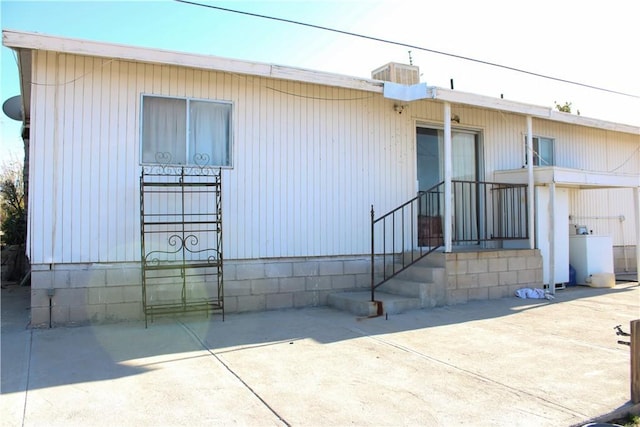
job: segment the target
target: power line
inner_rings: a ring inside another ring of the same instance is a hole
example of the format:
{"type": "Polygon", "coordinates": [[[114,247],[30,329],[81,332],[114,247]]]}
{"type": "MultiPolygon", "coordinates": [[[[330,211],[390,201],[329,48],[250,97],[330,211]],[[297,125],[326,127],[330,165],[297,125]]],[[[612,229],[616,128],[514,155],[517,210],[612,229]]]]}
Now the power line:
{"type": "Polygon", "coordinates": [[[336,33],[365,39],[382,43],[395,45],[459,59],[473,62],[504,69],[546,79],[574,85],[610,93],[635,98],[640,98],[640,95],[617,91],[601,87],[569,80],[551,76],[501,64],[446,52],[410,44],[351,32],[323,26],[282,18],[243,11],[205,4],[195,2],[186,0],[174,0],[176,2],[228,12],[286,23],[317,29],[336,33]]]}

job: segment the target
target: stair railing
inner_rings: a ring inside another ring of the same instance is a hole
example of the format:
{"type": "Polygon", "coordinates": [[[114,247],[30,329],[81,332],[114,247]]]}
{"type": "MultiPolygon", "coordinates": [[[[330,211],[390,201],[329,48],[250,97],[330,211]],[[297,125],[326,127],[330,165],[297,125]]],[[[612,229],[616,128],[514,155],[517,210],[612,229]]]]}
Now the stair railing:
{"type": "MultiPolygon", "coordinates": [[[[375,289],[410,266],[442,246],[444,242],[443,228],[444,208],[444,181],[427,190],[419,192],[417,196],[376,219],[372,204],[371,209],[371,300],[375,302],[375,289]]],[[[489,182],[453,180],[452,185],[452,220],[451,239],[453,244],[466,245],[478,244],[482,242],[501,242],[509,240],[528,240],[528,210],[527,185],[489,182]]]]}
{"type": "Polygon", "coordinates": [[[443,245],[442,223],[443,213],[444,181],[427,190],[418,192],[417,196],[399,206],[376,219],[373,204],[371,208],[371,301],[375,301],[375,289],[396,275],[443,245]]]}

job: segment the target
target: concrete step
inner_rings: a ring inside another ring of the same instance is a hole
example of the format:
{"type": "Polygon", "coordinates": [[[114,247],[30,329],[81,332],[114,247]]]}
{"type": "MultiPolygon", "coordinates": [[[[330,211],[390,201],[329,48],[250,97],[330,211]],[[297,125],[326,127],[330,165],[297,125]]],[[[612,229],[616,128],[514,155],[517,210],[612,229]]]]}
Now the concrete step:
{"type": "MultiPolygon", "coordinates": [[[[442,280],[431,282],[422,282],[403,279],[399,277],[395,277],[382,284],[378,289],[383,292],[414,298],[418,298],[422,308],[446,305],[446,282],[442,280]]],[[[444,278],[444,273],[441,274],[444,278]]]]}
{"type": "Polygon", "coordinates": [[[420,298],[423,293],[425,288],[430,284],[426,283],[421,283],[416,281],[406,280],[400,278],[396,276],[383,284],[378,288],[380,291],[391,294],[405,296],[407,297],[420,298]]]}
{"type": "MultiPolygon", "coordinates": [[[[446,270],[445,266],[446,262],[445,253],[433,252],[405,269],[379,287],[376,292],[376,296],[380,292],[405,297],[418,299],[421,308],[446,305],[447,295],[446,289],[447,285],[446,270]]],[[[387,275],[391,275],[395,271],[399,271],[403,268],[402,263],[387,263],[387,275]]],[[[420,253],[409,253],[402,254],[407,260],[412,257],[417,258],[420,253]]],[[[382,278],[381,271],[376,271],[375,282],[379,283],[382,278]]],[[[376,310],[375,304],[370,308],[371,312],[376,310]]]]}
{"type": "Polygon", "coordinates": [[[420,262],[408,267],[403,271],[397,274],[396,278],[423,283],[440,281],[444,279],[446,272],[445,267],[435,267],[427,265],[424,265],[420,262]]]}
{"type": "MultiPolygon", "coordinates": [[[[443,252],[435,251],[425,256],[417,262],[417,264],[430,267],[444,267],[446,262],[445,254],[443,252]]],[[[403,258],[405,263],[409,263],[413,260],[416,260],[422,256],[426,253],[427,249],[423,249],[422,251],[418,250],[404,252],[401,257],[398,257],[397,261],[401,263],[403,258]]]]}
{"type": "Polygon", "coordinates": [[[370,291],[357,291],[351,292],[333,293],[328,296],[328,305],[337,309],[350,312],[358,316],[374,316],[381,314],[399,314],[410,310],[419,309],[421,306],[420,299],[399,295],[394,295],[379,291],[374,292],[376,301],[380,301],[382,305],[382,309],[380,313],[378,311],[378,307],[377,303],[371,301],[371,295],[370,291]]]}

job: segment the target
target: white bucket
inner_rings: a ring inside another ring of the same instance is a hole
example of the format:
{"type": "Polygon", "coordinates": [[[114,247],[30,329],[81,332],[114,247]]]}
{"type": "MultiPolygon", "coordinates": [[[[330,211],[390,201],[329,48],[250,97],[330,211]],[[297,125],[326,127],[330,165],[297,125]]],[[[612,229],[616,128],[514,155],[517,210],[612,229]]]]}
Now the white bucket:
{"type": "Polygon", "coordinates": [[[593,273],[587,280],[588,284],[592,287],[603,288],[613,288],[615,285],[615,274],[611,273],[593,273]]]}

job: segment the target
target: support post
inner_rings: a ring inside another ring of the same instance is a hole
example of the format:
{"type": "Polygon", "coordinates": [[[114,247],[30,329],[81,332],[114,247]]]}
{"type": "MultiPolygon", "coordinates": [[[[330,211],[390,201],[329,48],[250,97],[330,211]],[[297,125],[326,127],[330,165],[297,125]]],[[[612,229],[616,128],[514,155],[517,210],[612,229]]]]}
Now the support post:
{"type": "Polygon", "coordinates": [[[527,165],[528,185],[527,191],[528,197],[528,224],[529,246],[530,250],[535,248],[535,209],[534,188],[533,157],[533,144],[532,117],[527,115],[526,119],[527,127],[526,150],[527,165]]]}
{"type": "Polygon", "coordinates": [[[640,319],[631,321],[630,326],[630,365],[631,401],[635,404],[640,403],[640,319]]]}
{"type": "MultiPolygon", "coordinates": [[[[637,275],[640,275],[640,186],[634,188],[634,203],[635,221],[636,243],[636,271],[637,275]]],[[[637,278],[640,280],[640,277],[637,278]]]]}
{"type": "Polygon", "coordinates": [[[548,219],[549,231],[548,237],[549,245],[549,263],[548,261],[549,269],[548,277],[549,281],[549,291],[551,294],[555,294],[555,287],[556,281],[555,272],[556,234],[555,226],[556,222],[556,187],[555,182],[551,182],[549,186],[549,221],[548,219]]]}
{"type": "Polygon", "coordinates": [[[451,104],[445,101],[444,106],[444,191],[444,228],[443,232],[445,252],[450,253],[452,249],[452,147],[451,124],[451,104]]]}

